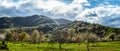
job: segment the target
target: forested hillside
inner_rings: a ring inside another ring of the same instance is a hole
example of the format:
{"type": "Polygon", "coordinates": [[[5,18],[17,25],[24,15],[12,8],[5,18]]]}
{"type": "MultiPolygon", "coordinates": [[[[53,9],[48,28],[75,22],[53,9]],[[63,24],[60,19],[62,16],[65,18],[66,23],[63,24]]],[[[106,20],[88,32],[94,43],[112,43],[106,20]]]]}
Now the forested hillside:
{"type": "Polygon", "coordinates": [[[19,17],[4,17],[0,18],[0,29],[9,28],[20,27],[24,27],[37,26],[41,24],[56,24],[54,25],[65,24],[71,22],[71,21],[63,19],[53,19],[46,16],[40,15],[33,15],[33,16],[19,17]]]}

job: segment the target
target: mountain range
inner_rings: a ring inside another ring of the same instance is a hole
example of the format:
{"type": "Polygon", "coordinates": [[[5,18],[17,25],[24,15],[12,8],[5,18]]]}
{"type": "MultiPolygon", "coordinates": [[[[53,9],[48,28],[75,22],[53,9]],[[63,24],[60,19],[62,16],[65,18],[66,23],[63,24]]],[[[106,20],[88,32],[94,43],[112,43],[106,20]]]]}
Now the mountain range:
{"type": "Polygon", "coordinates": [[[57,19],[54,19],[46,16],[40,15],[31,15],[33,16],[19,17],[1,17],[0,20],[0,29],[5,29],[9,28],[7,29],[12,28],[12,29],[15,28],[19,28],[16,30],[20,31],[18,30],[25,30],[27,32],[31,32],[31,31],[36,29],[40,31],[43,31],[44,33],[53,32],[56,30],[58,31],[59,30],[67,29],[67,30],[72,28],[73,29],[74,29],[76,33],[82,32],[80,33],[85,32],[89,32],[87,31],[92,32],[102,37],[103,36],[105,36],[105,34],[114,33],[119,34],[120,33],[120,29],[118,28],[110,27],[102,25],[90,23],[81,21],[72,21],[61,18],[57,19]]]}
{"type": "Polygon", "coordinates": [[[62,24],[66,24],[72,21],[64,19],[63,18],[55,19],[50,18],[46,16],[40,15],[31,15],[33,16],[19,17],[1,17],[0,20],[0,27],[1,29],[5,28],[18,27],[24,27],[37,26],[41,24],[53,24],[57,25],[62,24]]]}

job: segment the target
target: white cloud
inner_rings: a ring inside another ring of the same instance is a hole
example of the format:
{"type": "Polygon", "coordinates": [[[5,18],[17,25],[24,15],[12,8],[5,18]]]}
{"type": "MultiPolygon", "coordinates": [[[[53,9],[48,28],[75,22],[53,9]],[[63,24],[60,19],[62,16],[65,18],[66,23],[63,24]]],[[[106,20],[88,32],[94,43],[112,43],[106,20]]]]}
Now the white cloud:
{"type": "Polygon", "coordinates": [[[72,2],[76,3],[80,3],[89,2],[86,0],[75,0],[72,2]]]}
{"type": "Polygon", "coordinates": [[[11,1],[5,0],[3,1],[2,2],[1,0],[0,5],[8,7],[14,6],[14,3],[9,2],[11,1]]]}
{"type": "Polygon", "coordinates": [[[108,26],[113,26],[113,27],[115,26],[115,27],[120,27],[119,25],[120,25],[119,21],[120,22],[120,6],[107,5],[106,7],[105,5],[99,6],[91,9],[86,9],[83,12],[77,15],[76,17],[78,20],[87,21],[87,22],[91,22],[91,23],[99,23],[99,24],[108,25],[108,26]],[[119,25],[118,25],[119,24],[119,25]]]}
{"type": "MultiPolygon", "coordinates": [[[[0,9],[1,10],[5,10],[5,9],[8,10],[10,10],[7,12],[13,12],[13,14],[13,15],[12,14],[8,14],[6,11],[3,16],[6,15],[10,16],[23,16],[28,15],[39,14],[43,14],[44,12],[44,15],[52,15],[54,17],[63,17],[68,18],[72,16],[76,17],[74,16],[76,15],[83,10],[83,5],[81,4],[86,3],[86,5],[88,5],[90,4],[86,1],[88,0],[73,0],[72,3],[68,4],[64,2],[62,2],[58,0],[19,0],[18,2],[14,2],[11,0],[4,0],[0,2],[1,5],[0,6],[3,6],[5,8],[3,9],[0,9]],[[8,8],[14,8],[12,9],[17,11],[14,11],[14,12],[8,8]],[[15,12],[18,11],[20,12],[15,12]],[[14,15],[15,14],[17,15],[14,15]],[[63,16],[60,16],[61,15],[63,16]]],[[[1,14],[3,11],[0,11],[1,14]]]]}

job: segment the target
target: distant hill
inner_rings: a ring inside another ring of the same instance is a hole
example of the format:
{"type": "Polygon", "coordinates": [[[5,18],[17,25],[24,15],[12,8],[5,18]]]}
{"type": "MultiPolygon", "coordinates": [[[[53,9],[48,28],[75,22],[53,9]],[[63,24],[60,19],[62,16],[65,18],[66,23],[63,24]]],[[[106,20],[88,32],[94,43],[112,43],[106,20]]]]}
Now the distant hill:
{"type": "Polygon", "coordinates": [[[71,21],[61,18],[57,19],[54,20],[59,24],[64,24],[72,22],[71,21]]]}
{"type": "Polygon", "coordinates": [[[58,30],[70,29],[74,29],[76,33],[84,33],[89,32],[97,34],[98,36],[103,37],[111,33],[119,34],[120,32],[120,28],[115,28],[101,25],[97,24],[89,23],[81,21],[73,21],[73,22],[66,24],[62,26],[55,30],[59,31],[58,30]]]}
{"type": "Polygon", "coordinates": [[[1,17],[0,20],[0,27],[1,29],[5,28],[16,27],[26,27],[33,26],[37,26],[41,24],[65,24],[69,22],[71,22],[71,21],[64,19],[53,19],[46,16],[40,15],[31,15],[33,16],[19,17],[1,17]]]}

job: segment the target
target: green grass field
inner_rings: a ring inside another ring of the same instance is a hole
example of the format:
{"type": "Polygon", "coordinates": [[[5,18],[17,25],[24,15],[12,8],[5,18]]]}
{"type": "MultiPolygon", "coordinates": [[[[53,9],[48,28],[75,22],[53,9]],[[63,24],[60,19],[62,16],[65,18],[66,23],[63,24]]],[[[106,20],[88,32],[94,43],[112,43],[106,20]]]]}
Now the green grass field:
{"type": "MultiPolygon", "coordinates": [[[[67,44],[69,43],[65,44],[67,43],[62,44],[62,49],[59,49],[59,44],[57,43],[50,43],[52,44],[46,43],[34,44],[30,44],[24,43],[20,44],[8,43],[7,44],[9,48],[9,51],[86,51],[86,47],[84,43],[71,43],[67,44]]],[[[90,51],[120,51],[120,42],[98,42],[98,46],[96,43],[94,47],[92,43],[90,43],[90,51]]],[[[0,50],[1,51],[8,51],[6,50],[0,50]]]]}

